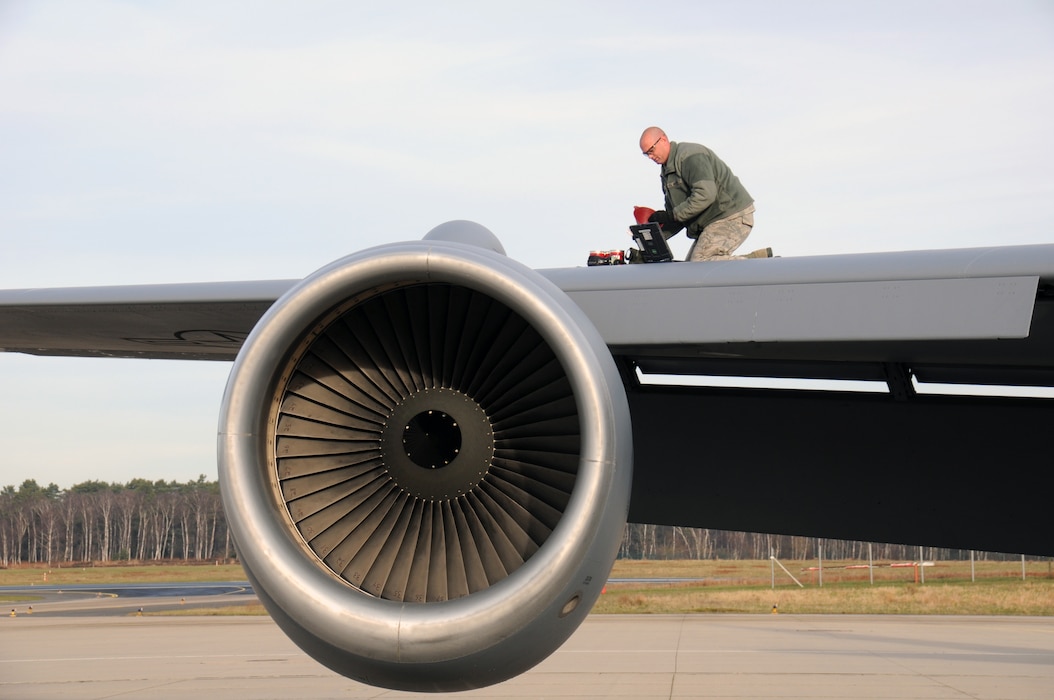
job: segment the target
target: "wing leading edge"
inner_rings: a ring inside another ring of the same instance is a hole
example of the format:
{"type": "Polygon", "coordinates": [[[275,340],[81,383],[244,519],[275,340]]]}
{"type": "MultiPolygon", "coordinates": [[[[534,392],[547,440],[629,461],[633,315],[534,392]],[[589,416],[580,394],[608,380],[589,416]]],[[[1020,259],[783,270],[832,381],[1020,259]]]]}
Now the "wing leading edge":
{"type": "Polygon", "coordinates": [[[0,291],[0,350],[38,355],[203,360],[233,360],[248,334],[266,310],[296,282],[272,281],[8,290],[0,291]]]}
{"type": "MultiPolygon", "coordinates": [[[[584,310],[616,354],[655,358],[780,356],[807,360],[818,355],[835,361],[854,343],[990,340],[1030,336],[1036,292],[1054,284],[1054,245],[770,259],[762,263],[721,262],[702,265],[674,264],[540,270],[584,310]]],[[[295,284],[295,280],[10,290],[0,290],[0,351],[48,355],[232,359],[241,342],[270,305],[295,284]]]]}

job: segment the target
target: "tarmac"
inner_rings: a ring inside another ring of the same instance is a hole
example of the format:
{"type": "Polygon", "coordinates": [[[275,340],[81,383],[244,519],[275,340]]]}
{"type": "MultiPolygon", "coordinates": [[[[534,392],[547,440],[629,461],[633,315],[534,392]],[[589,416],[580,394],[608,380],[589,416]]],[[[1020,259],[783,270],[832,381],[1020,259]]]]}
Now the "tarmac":
{"type": "MultiPolygon", "coordinates": [[[[525,674],[495,686],[439,697],[464,698],[785,698],[1050,699],[1054,690],[1054,618],[818,615],[780,615],[592,615],[556,653],[525,674]]],[[[372,688],[341,677],[306,657],[267,617],[141,616],[124,614],[94,617],[22,613],[0,619],[0,697],[10,700],[148,698],[159,699],[198,697],[221,700],[277,698],[392,698],[437,697],[372,688]]]]}

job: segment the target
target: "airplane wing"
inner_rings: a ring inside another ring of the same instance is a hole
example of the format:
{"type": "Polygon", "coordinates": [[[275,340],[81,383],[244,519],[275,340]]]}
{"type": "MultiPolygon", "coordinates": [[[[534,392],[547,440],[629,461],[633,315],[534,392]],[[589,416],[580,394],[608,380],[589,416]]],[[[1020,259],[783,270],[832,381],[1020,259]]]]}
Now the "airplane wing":
{"type": "MultiPolygon", "coordinates": [[[[913,375],[924,381],[975,384],[1052,385],[1051,338],[1042,309],[1054,282],[1054,246],[1029,246],[773,259],[757,269],[737,269],[733,266],[645,265],[540,270],[588,314],[614,355],[631,360],[646,373],[782,376],[886,381],[889,363],[912,363],[913,375]]],[[[0,290],[0,350],[40,355],[233,360],[245,338],[265,311],[298,280],[0,290]]]]}
{"type": "Polygon", "coordinates": [[[50,356],[111,357],[158,359],[219,360],[232,361],[254,325],[275,300],[295,285],[296,280],[70,288],[0,290],[0,350],[50,356]]]}
{"type": "Polygon", "coordinates": [[[0,291],[0,350],[35,354],[235,360],[221,412],[219,458],[225,508],[247,572],[275,620],[310,654],[343,674],[390,688],[451,689],[497,682],[534,664],[562,642],[591,606],[616,552],[627,513],[630,521],[983,550],[1053,555],[1048,503],[1054,480],[1046,460],[1054,398],[983,395],[978,387],[1054,388],[1054,245],[808,257],[694,264],[674,263],[531,271],[495,252],[438,237],[423,242],[383,246],[348,257],[301,281],[0,291]],[[873,381],[878,393],[824,383],[819,389],[773,387],[772,379],[873,381]],[[481,642],[450,641],[453,630],[476,629],[481,642]],[[922,392],[927,385],[970,387],[965,394],[922,392]],[[389,644],[400,647],[398,660],[377,655],[389,644]],[[356,630],[341,633],[336,617],[356,630]],[[365,594],[346,601],[347,588],[365,594]]]}

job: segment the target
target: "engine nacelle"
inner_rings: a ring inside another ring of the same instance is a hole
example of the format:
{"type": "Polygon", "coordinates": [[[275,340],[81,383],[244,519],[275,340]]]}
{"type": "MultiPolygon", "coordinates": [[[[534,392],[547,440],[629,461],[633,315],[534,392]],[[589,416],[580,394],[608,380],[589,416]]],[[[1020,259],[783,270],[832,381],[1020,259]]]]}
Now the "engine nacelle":
{"type": "Polygon", "coordinates": [[[246,573],[273,618],[301,648],[334,671],[365,683],[396,689],[423,691],[463,690],[503,681],[534,666],[561,645],[590,611],[606,581],[623,533],[630,493],[632,452],[629,411],[620,376],[607,347],[586,316],[561,290],[536,272],[504,256],[492,234],[471,222],[450,222],[419,242],[383,246],[344,258],[311,275],[276,302],[258,324],[238,355],[224,396],[219,429],[219,473],[227,517],[246,573]]]}

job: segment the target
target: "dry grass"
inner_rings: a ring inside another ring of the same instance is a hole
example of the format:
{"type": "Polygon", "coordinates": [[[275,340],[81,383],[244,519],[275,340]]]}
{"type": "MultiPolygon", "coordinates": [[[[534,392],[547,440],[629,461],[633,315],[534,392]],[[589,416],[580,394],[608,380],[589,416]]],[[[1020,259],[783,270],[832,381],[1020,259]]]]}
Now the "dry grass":
{"type": "Polygon", "coordinates": [[[771,563],[767,561],[717,561],[618,561],[611,578],[654,578],[659,577],[696,579],[690,582],[656,583],[610,583],[593,611],[599,613],[686,613],[701,612],[756,613],[771,612],[775,605],[780,613],[1019,615],[1054,615],[1054,583],[1049,562],[1026,562],[1026,581],[1021,578],[1021,562],[976,562],[972,576],[969,562],[941,562],[924,570],[925,583],[917,582],[915,568],[890,567],[888,561],[874,569],[874,585],[870,584],[869,570],[839,568],[859,562],[825,562],[821,588],[818,571],[807,571],[817,562],[782,562],[805,587],[801,589],[777,566],[774,587],[771,563]]]}
{"type": "Polygon", "coordinates": [[[0,569],[0,586],[34,585],[41,584],[55,585],[90,584],[163,583],[243,581],[246,577],[240,564],[210,564],[185,564],[101,565],[61,568],[38,565],[29,565],[0,569]]]}
{"type": "MultiPolygon", "coordinates": [[[[611,578],[687,578],[704,580],[704,585],[713,586],[738,585],[771,585],[773,567],[769,560],[685,560],[669,561],[647,560],[620,560],[615,563],[611,578]]],[[[836,583],[869,583],[868,569],[847,569],[846,566],[867,564],[859,561],[825,561],[823,575],[824,586],[836,583]]],[[[925,567],[923,574],[926,582],[954,580],[968,582],[971,578],[971,565],[968,561],[942,561],[931,567],[925,567]]],[[[1019,561],[977,561],[974,565],[974,573],[978,579],[1000,578],[1021,580],[1021,565],[1019,561]]],[[[895,582],[915,582],[916,570],[911,567],[894,567],[889,565],[905,562],[874,561],[874,583],[895,582]]],[[[804,585],[818,585],[819,574],[816,560],[799,561],[781,560],[782,564],[804,585]]],[[[1028,579],[1054,578],[1054,561],[1026,561],[1026,575],[1028,579]]],[[[779,567],[775,567],[775,580],[777,587],[795,584],[779,567]]]]}
{"type": "Polygon", "coordinates": [[[960,615],[1054,615],[1054,581],[1038,582],[1006,581],[998,582],[913,584],[877,584],[873,586],[835,586],[773,589],[766,587],[728,589],[682,586],[663,589],[649,588],[624,589],[610,585],[593,610],[598,613],[765,613],[777,606],[779,613],[818,614],[937,614],[960,615]]]}
{"type": "Polygon", "coordinates": [[[196,608],[192,607],[175,610],[171,610],[143,613],[144,616],[263,616],[269,614],[261,603],[248,603],[241,605],[233,605],[229,606],[196,608]]]}
{"type": "MultiPolygon", "coordinates": [[[[888,561],[874,570],[875,585],[870,585],[868,570],[837,568],[859,562],[824,562],[823,587],[818,586],[818,571],[802,571],[817,562],[782,562],[806,588],[800,588],[777,567],[774,589],[770,561],[617,561],[611,575],[615,579],[687,579],[691,581],[659,583],[609,583],[593,611],[597,613],[769,613],[776,604],[780,613],[885,614],[1054,615],[1054,578],[1049,561],[1026,562],[1027,581],[1021,579],[1021,562],[975,562],[976,582],[971,582],[970,562],[940,562],[925,569],[925,583],[916,583],[914,568],[891,568],[888,561]]],[[[0,585],[30,585],[42,583],[46,571],[48,584],[106,584],[160,582],[166,583],[245,580],[244,572],[237,564],[210,565],[104,566],[69,568],[23,567],[0,570],[0,585]]],[[[165,614],[190,615],[266,615],[262,605],[249,604],[212,608],[187,608],[165,614]]]]}

